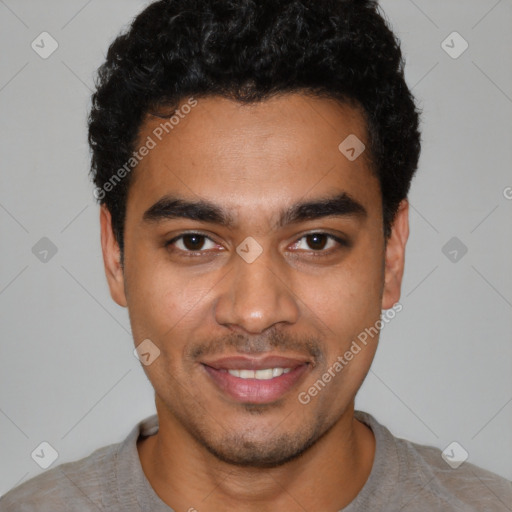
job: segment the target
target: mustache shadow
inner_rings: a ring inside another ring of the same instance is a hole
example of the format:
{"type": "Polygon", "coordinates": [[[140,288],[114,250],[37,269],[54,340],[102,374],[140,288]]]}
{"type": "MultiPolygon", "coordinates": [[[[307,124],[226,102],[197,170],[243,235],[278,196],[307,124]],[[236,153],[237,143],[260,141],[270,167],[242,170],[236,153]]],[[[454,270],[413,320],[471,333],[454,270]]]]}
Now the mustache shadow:
{"type": "Polygon", "coordinates": [[[280,354],[284,355],[288,352],[293,352],[309,356],[313,361],[315,366],[324,359],[322,345],[318,337],[310,336],[292,337],[274,329],[270,329],[262,335],[250,336],[239,333],[231,333],[213,340],[193,344],[187,348],[185,356],[195,361],[205,356],[233,354],[248,355],[254,355],[277,350],[280,354]]]}

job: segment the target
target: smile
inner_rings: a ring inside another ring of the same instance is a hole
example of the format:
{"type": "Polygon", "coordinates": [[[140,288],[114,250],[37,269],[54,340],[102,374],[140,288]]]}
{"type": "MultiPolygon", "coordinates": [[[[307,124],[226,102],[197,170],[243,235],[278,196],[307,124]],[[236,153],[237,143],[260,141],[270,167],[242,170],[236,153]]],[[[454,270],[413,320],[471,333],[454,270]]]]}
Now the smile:
{"type": "Polygon", "coordinates": [[[211,383],[223,396],[236,402],[257,404],[270,403],[280,399],[299,386],[311,369],[311,364],[304,363],[293,367],[265,367],[257,369],[239,368],[217,368],[204,364],[200,365],[204,368],[211,383]]]}
{"type": "Polygon", "coordinates": [[[269,380],[273,378],[278,377],[291,371],[292,368],[283,368],[278,367],[274,368],[270,368],[258,370],[237,369],[233,369],[225,370],[231,375],[243,379],[269,380]]]}

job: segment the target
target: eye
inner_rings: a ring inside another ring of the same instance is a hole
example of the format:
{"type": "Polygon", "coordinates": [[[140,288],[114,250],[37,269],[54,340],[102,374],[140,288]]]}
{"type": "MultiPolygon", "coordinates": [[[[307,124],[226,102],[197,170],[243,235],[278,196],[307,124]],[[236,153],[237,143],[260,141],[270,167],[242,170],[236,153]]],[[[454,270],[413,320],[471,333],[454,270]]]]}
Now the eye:
{"type": "Polygon", "coordinates": [[[166,247],[173,246],[180,251],[192,253],[195,252],[206,252],[207,249],[213,249],[217,244],[211,239],[205,235],[198,233],[187,233],[178,236],[174,238],[166,243],[166,247]],[[208,241],[211,245],[205,249],[205,245],[208,245],[208,241]]]}
{"type": "MultiPolygon", "coordinates": [[[[328,233],[314,232],[303,236],[292,246],[293,250],[297,250],[315,253],[325,254],[329,254],[341,247],[348,247],[349,243],[341,238],[328,233]]],[[[200,233],[193,232],[191,233],[184,233],[166,242],[165,246],[186,254],[192,256],[195,254],[206,253],[214,249],[219,246],[212,239],[205,235],[200,233]]]]}
{"type": "Polygon", "coordinates": [[[348,242],[336,236],[326,233],[317,232],[315,233],[310,233],[300,238],[293,246],[294,250],[296,249],[317,252],[321,252],[329,253],[337,246],[348,247],[348,242]],[[305,244],[300,242],[305,241],[305,244]]]}

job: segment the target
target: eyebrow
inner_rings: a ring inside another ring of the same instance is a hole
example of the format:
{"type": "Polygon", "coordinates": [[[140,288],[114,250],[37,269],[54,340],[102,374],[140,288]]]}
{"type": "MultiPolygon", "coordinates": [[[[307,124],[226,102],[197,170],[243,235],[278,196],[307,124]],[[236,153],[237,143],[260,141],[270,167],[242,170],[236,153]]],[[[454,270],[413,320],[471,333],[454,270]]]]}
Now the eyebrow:
{"type": "MultiPolygon", "coordinates": [[[[217,224],[230,229],[236,225],[235,220],[231,213],[220,206],[205,200],[192,201],[178,196],[165,195],[144,212],[143,221],[149,223],[159,223],[170,219],[183,218],[203,222],[217,224]]],[[[326,217],[351,217],[364,218],[368,215],[365,207],[346,193],[342,192],[336,195],[305,202],[299,202],[280,212],[275,228],[281,228],[290,224],[319,219],[326,217]]]]}

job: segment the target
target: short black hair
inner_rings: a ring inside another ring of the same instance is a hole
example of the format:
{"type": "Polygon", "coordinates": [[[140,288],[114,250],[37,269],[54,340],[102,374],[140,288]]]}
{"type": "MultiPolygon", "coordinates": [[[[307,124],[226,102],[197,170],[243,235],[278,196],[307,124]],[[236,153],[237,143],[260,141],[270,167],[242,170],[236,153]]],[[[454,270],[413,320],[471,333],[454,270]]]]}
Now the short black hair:
{"type": "Polygon", "coordinates": [[[188,97],[219,96],[247,103],[258,102],[280,94],[299,92],[336,100],[359,108],[365,120],[368,134],[367,148],[372,170],[379,179],[383,204],[384,233],[387,241],[400,201],[407,196],[420,154],[419,111],[404,78],[404,60],[398,40],[376,0],[161,0],[150,4],[110,46],[105,61],[98,70],[89,119],[89,142],[92,152],[91,172],[96,188],[96,197],[111,213],[113,230],[123,255],[123,235],[127,196],[131,174],[119,172],[133,156],[140,129],[146,115],[163,107],[172,109],[188,97]]]}

